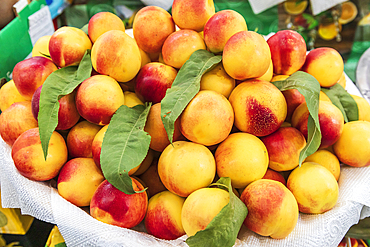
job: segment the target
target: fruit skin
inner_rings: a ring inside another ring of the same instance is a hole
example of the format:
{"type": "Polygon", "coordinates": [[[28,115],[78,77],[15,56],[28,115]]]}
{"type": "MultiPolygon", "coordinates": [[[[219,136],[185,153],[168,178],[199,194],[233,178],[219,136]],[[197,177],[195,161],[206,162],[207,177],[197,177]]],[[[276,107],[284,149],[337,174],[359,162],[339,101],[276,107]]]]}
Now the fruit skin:
{"type": "Polygon", "coordinates": [[[254,181],[262,178],[265,174],[268,167],[269,159],[267,149],[261,140],[255,136],[251,134],[239,132],[231,134],[217,147],[215,154],[215,158],[217,170],[217,175],[220,177],[230,177],[232,186],[236,188],[243,188],[254,181]]]}
{"type": "Polygon", "coordinates": [[[150,198],[150,197],[155,195],[160,192],[167,190],[165,186],[163,184],[159,176],[158,171],[158,158],[154,158],[150,166],[149,167],[143,174],[139,175],[139,179],[141,179],[147,186],[148,197],[150,198]]]}
{"type": "Polygon", "coordinates": [[[327,150],[317,150],[316,152],[309,156],[303,161],[306,162],[313,162],[321,165],[328,169],[333,175],[337,181],[338,181],[340,174],[340,163],[337,157],[331,152],[327,150]]]}
{"type": "Polygon", "coordinates": [[[112,30],[104,33],[97,39],[92,47],[91,54],[91,60],[93,67],[98,73],[109,76],[120,82],[127,82],[134,78],[140,69],[141,67],[141,56],[140,51],[134,39],[124,32],[119,30],[112,30]]]}
{"type": "MultiPolygon", "coordinates": [[[[125,228],[131,228],[139,224],[144,219],[148,204],[147,194],[145,192],[137,193],[130,195],[124,193],[117,189],[106,180],[105,179],[98,187],[91,200],[90,207],[90,212],[91,216],[98,220],[108,224],[114,225],[125,228]]],[[[145,188],[135,179],[131,177],[133,187],[135,191],[140,191],[145,188]]]]}
{"type": "Polygon", "coordinates": [[[235,87],[235,79],[229,76],[225,71],[222,65],[222,63],[221,63],[217,65],[212,69],[204,74],[203,75],[200,82],[200,90],[212,90],[221,94],[228,98],[235,87]]]}
{"type": "Polygon", "coordinates": [[[144,173],[149,168],[153,161],[154,157],[154,151],[151,149],[149,149],[147,153],[147,154],[144,159],[141,163],[139,167],[133,174],[133,175],[137,177],[138,176],[144,173]]]}
{"type": "Polygon", "coordinates": [[[290,76],[288,75],[274,75],[270,81],[272,82],[277,81],[281,81],[286,79],[290,76]]]}
{"type": "Polygon", "coordinates": [[[319,98],[319,100],[322,100],[327,101],[331,103],[332,103],[329,97],[322,91],[320,91],[319,98]]]}
{"type": "Polygon", "coordinates": [[[229,98],[229,100],[234,110],[235,116],[235,126],[240,130],[258,136],[265,136],[271,134],[279,128],[286,118],[287,110],[287,105],[282,92],[269,82],[255,79],[251,79],[240,83],[232,92],[229,98]]]}
{"type": "MultiPolygon", "coordinates": [[[[76,90],[71,93],[66,95],[59,99],[58,121],[58,125],[56,126],[56,130],[66,130],[71,128],[79,121],[80,117],[80,115],[77,110],[75,100],[76,90]]],[[[35,92],[33,96],[31,101],[32,103],[32,113],[35,119],[37,120],[38,119],[39,107],[39,102],[42,88],[42,84],[35,92]]]]}
{"type": "Polygon", "coordinates": [[[337,82],[337,84],[340,84],[345,90],[346,88],[346,80],[345,73],[343,70],[341,77],[340,78],[337,82]]]}
{"type": "Polygon", "coordinates": [[[31,102],[29,101],[18,102],[14,103],[8,108],[0,114],[0,134],[2,138],[8,145],[12,146],[16,140],[21,134],[27,130],[38,127],[38,122],[33,118],[31,102]]]}
{"type": "Polygon", "coordinates": [[[243,16],[237,12],[233,10],[221,10],[213,15],[205,24],[203,33],[204,35],[204,40],[208,49],[213,53],[218,53],[222,52],[226,43],[231,36],[240,31],[247,31],[247,25],[245,20],[243,16]]]}
{"type": "Polygon", "coordinates": [[[59,67],[64,67],[74,65],[78,65],[82,59],[87,49],[91,49],[92,44],[88,36],[80,29],[73,27],[67,26],[63,26],[56,30],[51,37],[49,43],[49,50],[52,61],[59,67]]]}
{"type": "Polygon", "coordinates": [[[290,75],[297,71],[302,67],[305,62],[306,58],[306,52],[307,50],[305,41],[301,35],[297,32],[292,30],[281,30],[276,33],[267,40],[271,53],[271,57],[273,64],[273,69],[275,74],[284,75],[290,75]]]}
{"type": "Polygon", "coordinates": [[[351,95],[354,100],[355,100],[358,107],[359,119],[357,120],[362,120],[370,122],[370,105],[367,101],[367,100],[362,97],[355,95],[351,95]]]}
{"type": "Polygon", "coordinates": [[[182,197],[186,197],[194,191],[198,189],[206,187],[211,184],[214,178],[216,170],[215,160],[211,152],[203,145],[185,141],[177,141],[166,147],[160,156],[158,163],[158,172],[161,180],[168,190],[182,197]]]}
{"type": "Polygon", "coordinates": [[[185,234],[182,224],[181,217],[181,212],[185,199],[169,191],[164,191],[157,194],[150,198],[147,211],[145,218],[145,226],[148,233],[160,239],[173,240],[178,238],[185,234]]]}
{"type": "Polygon", "coordinates": [[[283,94],[287,104],[287,113],[286,120],[287,122],[291,122],[291,119],[295,109],[301,104],[305,102],[305,97],[296,89],[289,89],[281,92],[283,94]]]}
{"type": "Polygon", "coordinates": [[[269,236],[275,239],[281,239],[287,237],[294,229],[298,220],[298,216],[299,214],[297,202],[293,195],[282,183],[268,179],[260,179],[247,186],[242,193],[240,198],[248,208],[248,213],[246,218],[244,221],[244,225],[258,234],[264,236],[269,236]]]}
{"type": "Polygon", "coordinates": [[[195,235],[199,231],[204,230],[207,226],[212,220],[221,210],[225,206],[229,203],[229,193],[225,190],[218,188],[203,188],[197,190],[192,193],[186,198],[182,209],[181,216],[183,226],[186,233],[188,237],[195,235]]]}
{"type": "Polygon", "coordinates": [[[270,168],[276,171],[288,171],[293,169],[299,165],[299,158],[301,150],[306,146],[306,140],[302,133],[298,129],[291,127],[281,127],[276,131],[269,135],[261,138],[261,140],[265,145],[267,149],[269,156],[269,168],[270,168]]]}
{"type": "Polygon", "coordinates": [[[27,100],[31,100],[34,93],[38,87],[42,85],[48,76],[53,72],[57,70],[56,65],[50,60],[44,57],[35,56],[37,57],[32,57],[21,61],[16,64],[13,70],[13,80],[16,87],[19,93],[27,100]]]}
{"type": "Polygon", "coordinates": [[[234,122],[234,114],[233,109],[230,103],[223,95],[211,90],[203,90],[198,92],[185,108],[180,117],[180,129],[182,134],[188,139],[193,142],[199,143],[208,146],[214,145],[219,143],[226,139],[230,133],[234,122]]]}
{"type": "MultiPolygon", "coordinates": [[[[151,139],[149,147],[155,151],[162,152],[170,143],[168,136],[163,124],[161,117],[161,103],[156,103],[158,104],[153,104],[149,111],[144,129],[151,137],[151,139]]],[[[178,141],[184,139],[180,131],[180,117],[175,121],[174,128],[173,141],[178,141]]]]}
{"type": "Polygon", "coordinates": [[[8,108],[14,103],[17,102],[26,101],[26,100],[18,91],[15,85],[13,80],[11,80],[7,82],[0,88],[0,109],[2,112],[6,110],[8,108]]]}
{"type": "Polygon", "coordinates": [[[95,136],[99,131],[103,127],[84,120],[78,123],[74,126],[71,129],[68,133],[67,137],[66,142],[68,149],[69,155],[71,158],[75,158],[79,157],[84,158],[92,158],[92,143],[95,136]]]}
{"type": "Polygon", "coordinates": [[[287,187],[294,195],[298,203],[299,211],[303,213],[319,214],[328,211],[335,206],[338,199],[339,190],[337,181],[331,172],[323,166],[313,162],[304,162],[301,166],[294,169],[289,176],[287,182],[287,187]]]}
{"type": "Polygon", "coordinates": [[[52,59],[46,56],[50,56],[49,49],[49,43],[51,36],[52,35],[46,35],[39,38],[34,45],[32,49],[32,57],[37,56],[42,56],[50,59],[52,59]]]}
{"type": "Polygon", "coordinates": [[[76,96],[76,106],[79,113],[83,118],[95,124],[101,125],[105,125],[109,123],[111,118],[116,111],[120,106],[124,104],[124,95],[122,90],[117,81],[111,77],[104,75],[96,75],[92,76],[85,80],[79,85],[76,96]]]}
{"type": "Polygon", "coordinates": [[[175,32],[168,36],[163,45],[162,50],[162,56],[165,63],[166,64],[178,69],[182,67],[185,62],[190,58],[191,54],[197,50],[202,49],[206,49],[204,41],[200,35],[196,31],[190,30],[180,30],[175,32]]]}
{"type": "MultiPolygon", "coordinates": [[[[344,122],[344,118],[340,110],[334,105],[331,102],[319,100],[319,105],[318,116],[320,128],[322,136],[320,148],[325,148],[330,146],[336,142],[342,134],[344,122]]],[[[306,101],[296,108],[293,114],[291,123],[293,128],[294,127],[301,131],[307,140],[307,123],[309,114],[306,101]]]]}
{"type": "Polygon", "coordinates": [[[105,133],[107,130],[109,125],[105,125],[97,132],[93,139],[91,146],[92,156],[96,164],[99,168],[101,171],[100,156],[101,152],[101,148],[103,140],[105,133]]]}
{"type": "Polygon", "coordinates": [[[54,131],[52,134],[49,143],[48,154],[45,162],[40,139],[38,128],[32,128],[22,133],[13,144],[11,154],[16,168],[22,175],[32,180],[39,181],[44,181],[49,180],[55,177],[66,162],[68,157],[68,151],[64,139],[58,132],[54,131]]]}
{"type": "Polygon", "coordinates": [[[205,25],[209,18],[215,14],[214,2],[209,0],[190,1],[186,0],[174,0],[172,6],[172,13],[173,19],[176,25],[181,29],[189,29],[193,30],[197,32],[203,31],[205,25]]]}
{"type": "Polygon", "coordinates": [[[267,43],[263,37],[259,34],[255,32],[251,31],[241,31],[230,37],[230,39],[226,43],[223,52],[222,62],[226,72],[233,78],[238,80],[242,80],[259,77],[263,75],[268,69],[270,65],[271,57],[270,49],[267,43]]]}
{"type": "Polygon", "coordinates": [[[125,105],[131,108],[137,105],[144,105],[144,104],[138,97],[136,93],[128,91],[124,91],[124,105],[125,105]]]}
{"type": "Polygon", "coordinates": [[[171,87],[173,82],[175,79],[177,74],[177,70],[170,66],[157,62],[155,62],[146,64],[143,68],[142,67],[136,77],[135,92],[142,102],[151,102],[154,104],[159,103],[163,99],[166,94],[167,89],[171,87]]]}
{"type": "Polygon", "coordinates": [[[256,79],[258,79],[267,81],[271,81],[273,77],[274,73],[273,72],[273,64],[271,59],[270,64],[266,72],[261,76],[256,79]]]}
{"type": "Polygon", "coordinates": [[[330,87],[337,83],[340,78],[342,74],[344,69],[344,65],[343,60],[339,52],[332,48],[328,47],[319,47],[321,48],[316,48],[310,51],[306,58],[305,62],[301,69],[301,70],[310,74],[316,78],[320,84],[321,87],[330,87]]]}
{"type": "Polygon", "coordinates": [[[369,154],[370,146],[370,122],[366,121],[352,121],[344,124],[343,132],[337,142],[333,146],[335,154],[341,162],[347,165],[357,167],[364,167],[370,165],[370,152],[369,154]]]}
{"type": "Polygon", "coordinates": [[[150,59],[149,54],[144,51],[139,47],[139,49],[141,57],[141,65],[140,69],[141,68],[148,63],[152,62],[151,61],[151,57],[150,59]]]}
{"type": "Polygon", "coordinates": [[[104,33],[111,30],[118,30],[125,31],[125,26],[122,20],[116,15],[110,12],[98,12],[89,19],[88,26],[88,35],[92,42],[93,44],[97,39],[97,38],[103,34],[104,33]]]}
{"type": "Polygon", "coordinates": [[[263,179],[269,179],[274,180],[280,182],[286,186],[286,180],[282,174],[269,168],[268,168],[265,174],[262,178],[263,179]]]}
{"type": "Polygon", "coordinates": [[[144,52],[151,53],[156,53],[161,52],[162,46],[166,39],[171,33],[175,32],[175,24],[171,15],[167,11],[162,8],[155,6],[147,6],[140,9],[136,14],[133,23],[133,34],[137,44],[144,52]]]}
{"type": "Polygon", "coordinates": [[[92,197],[95,191],[100,184],[104,179],[103,175],[96,165],[92,158],[75,158],[68,161],[61,169],[58,176],[57,186],[58,192],[61,196],[73,204],[80,207],[89,206],[92,197]]]}

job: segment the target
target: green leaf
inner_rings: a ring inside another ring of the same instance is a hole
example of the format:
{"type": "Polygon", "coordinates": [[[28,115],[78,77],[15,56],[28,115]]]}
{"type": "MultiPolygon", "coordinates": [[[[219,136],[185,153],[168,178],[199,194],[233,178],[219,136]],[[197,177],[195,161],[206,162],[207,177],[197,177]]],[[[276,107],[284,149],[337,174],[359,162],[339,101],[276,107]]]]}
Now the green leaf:
{"type": "Polygon", "coordinates": [[[63,243],[59,243],[54,246],[56,247],[66,247],[68,246],[64,243],[66,242],[61,242],[63,243]]]}
{"type": "Polygon", "coordinates": [[[337,83],[329,89],[325,88],[320,89],[330,98],[330,99],[334,105],[338,107],[341,111],[344,117],[345,122],[354,121],[358,121],[359,117],[358,107],[356,102],[352,97],[341,85],[337,83]]]}
{"type": "Polygon", "coordinates": [[[88,23],[84,25],[81,29],[81,30],[85,32],[86,35],[88,35],[88,23]]]}
{"type": "Polygon", "coordinates": [[[243,202],[236,196],[232,190],[230,178],[222,177],[217,182],[215,185],[221,184],[221,187],[227,186],[230,198],[229,202],[208,225],[204,230],[198,232],[193,236],[187,238],[186,243],[191,247],[226,247],[234,245],[239,231],[246,217],[248,212],[247,208],[243,202]]]}
{"type": "Polygon", "coordinates": [[[313,16],[309,14],[305,13],[302,14],[302,15],[305,20],[306,18],[306,20],[309,25],[307,29],[310,30],[316,27],[316,25],[317,27],[319,23],[317,19],[313,16]]]}
{"type": "Polygon", "coordinates": [[[68,66],[55,71],[48,76],[43,85],[40,96],[39,105],[38,121],[40,138],[45,160],[46,160],[50,138],[58,123],[59,99],[64,96],[73,92],[74,89],[83,81],[91,76],[92,67],[90,54],[90,50],[87,50],[83,58],[78,66],[68,66]]]}
{"type": "Polygon", "coordinates": [[[3,227],[7,225],[8,224],[8,220],[6,216],[3,212],[0,211],[0,227],[3,227]]]}
{"type": "Polygon", "coordinates": [[[320,85],[318,81],[311,75],[305,72],[297,71],[285,80],[281,81],[272,82],[276,87],[283,91],[290,89],[297,89],[305,98],[309,112],[308,123],[307,127],[308,129],[308,133],[307,142],[305,148],[301,151],[299,159],[299,165],[301,165],[305,158],[314,153],[319,147],[321,143],[321,134],[318,116],[320,85]]]}
{"type": "Polygon", "coordinates": [[[171,87],[167,90],[166,95],[161,102],[161,118],[168,136],[169,141],[172,143],[174,130],[174,124],[176,120],[180,115],[187,105],[200,90],[200,82],[202,75],[221,62],[222,57],[213,55],[213,54],[205,50],[196,50],[180,69],[171,87]]]}
{"type": "Polygon", "coordinates": [[[138,105],[132,108],[122,105],[113,116],[110,122],[107,130],[104,136],[101,151],[101,166],[104,176],[114,187],[127,194],[140,193],[132,188],[132,181],[128,174],[131,169],[139,165],[144,159],[148,152],[151,139],[150,135],[143,130],[146,122],[147,116],[151,107],[151,103],[146,106],[138,105]]]}

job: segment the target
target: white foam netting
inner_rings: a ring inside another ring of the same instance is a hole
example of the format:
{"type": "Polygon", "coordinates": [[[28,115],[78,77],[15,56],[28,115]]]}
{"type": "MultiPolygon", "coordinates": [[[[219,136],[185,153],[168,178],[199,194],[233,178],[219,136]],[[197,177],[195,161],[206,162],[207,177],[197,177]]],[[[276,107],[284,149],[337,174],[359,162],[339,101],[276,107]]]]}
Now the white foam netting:
{"type": "MultiPolygon", "coordinates": [[[[20,208],[23,214],[28,214],[40,220],[57,225],[68,246],[109,246],[113,247],[170,246],[187,246],[185,242],[186,236],[182,236],[178,240],[168,241],[158,239],[146,233],[142,223],[133,229],[126,229],[99,222],[89,215],[88,210],[84,210],[73,205],[61,197],[52,185],[53,181],[49,182],[36,182],[23,177],[16,169],[11,157],[11,148],[0,137],[0,173],[2,204],[3,208],[20,208]]],[[[240,231],[235,246],[255,247],[262,246],[324,246],[337,246],[350,227],[355,224],[361,219],[370,216],[370,167],[359,168],[343,166],[339,181],[339,201],[333,209],[323,214],[317,215],[300,214],[297,225],[291,234],[284,239],[276,240],[266,237],[262,237],[250,231],[243,226],[240,231]]],[[[347,89],[350,93],[359,95],[359,91],[347,77],[347,89]]]]}

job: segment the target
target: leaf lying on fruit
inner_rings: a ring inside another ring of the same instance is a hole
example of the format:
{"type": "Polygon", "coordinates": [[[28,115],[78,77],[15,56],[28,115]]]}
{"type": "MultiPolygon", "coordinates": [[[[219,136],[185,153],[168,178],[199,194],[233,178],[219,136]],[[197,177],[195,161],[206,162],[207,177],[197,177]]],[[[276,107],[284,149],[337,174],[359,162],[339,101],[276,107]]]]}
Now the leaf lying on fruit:
{"type": "Polygon", "coordinates": [[[231,183],[231,179],[226,177],[222,177],[214,184],[209,185],[221,185],[222,190],[226,186],[228,190],[230,198],[228,203],[207,226],[205,230],[199,231],[193,236],[187,238],[186,243],[191,247],[201,247],[205,246],[214,247],[222,246],[223,247],[230,246],[230,247],[234,245],[239,231],[243,222],[246,217],[248,212],[247,208],[243,202],[236,196],[232,190],[231,183]]]}
{"type": "Polygon", "coordinates": [[[321,134],[318,116],[320,85],[318,81],[311,75],[305,72],[297,71],[285,80],[272,82],[276,87],[283,91],[291,89],[296,89],[304,96],[307,103],[307,106],[310,114],[308,118],[308,127],[307,125],[308,132],[307,143],[304,149],[301,151],[299,159],[299,165],[301,165],[305,158],[312,154],[319,148],[321,141],[321,134]]]}
{"type": "Polygon", "coordinates": [[[352,98],[350,94],[339,84],[338,83],[328,89],[324,88],[321,89],[330,99],[333,104],[339,108],[343,115],[345,122],[353,121],[357,121],[359,118],[359,113],[356,101],[352,98]]]}
{"type": "Polygon", "coordinates": [[[180,115],[187,105],[200,90],[200,82],[202,75],[219,63],[221,62],[221,56],[216,56],[205,50],[196,50],[180,69],[171,87],[167,90],[166,95],[161,102],[161,115],[162,121],[168,136],[169,141],[172,143],[174,130],[174,124],[176,120],[180,115]]]}
{"type": "Polygon", "coordinates": [[[90,57],[91,51],[87,50],[79,65],[80,66],[69,66],[58,69],[49,75],[43,84],[40,96],[39,105],[39,111],[38,118],[40,138],[45,160],[47,156],[50,137],[58,124],[59,99],[64,96],[73,92],[73,90],[85,80],[91,76],[92,69],[91,56],[90,57]]]}
{"type": "Polygon", "coordinates": [[[144,131],[144,128],[151,104],[146,105],[148,106],[138,105],[132,108],[122,105],[113,116],[110,122],[104,137],[101,150],[101,166],[104,176],[114,187],[127,194],[139,193],[143,191],[135,191],[132,186],[132,181],[128,174],[131,169],[141,164],[148,152],[151,139],[150,135],[144,131]]]}

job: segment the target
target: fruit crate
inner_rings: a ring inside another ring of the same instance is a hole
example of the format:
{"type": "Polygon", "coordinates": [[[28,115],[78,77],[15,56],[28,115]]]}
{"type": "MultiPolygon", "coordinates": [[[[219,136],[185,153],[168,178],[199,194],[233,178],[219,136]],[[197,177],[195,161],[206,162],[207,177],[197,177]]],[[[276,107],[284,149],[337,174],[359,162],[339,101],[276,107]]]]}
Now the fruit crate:
{"type": "MultiPolygon", "coordinates": [[[[1,138],[0,143],[0,176],[3,208],[20,208],[23,214],[30,215],[40,220],[57,225],[68,246],[179,246],[186,246],[186,235],[172,241],[162,240],[145,233],[143,222],[132,229],[127,229],[103,223],[90,216],[87,208],[78,208],[60,196],[55,187],[56,181],[40,182],[32,181],[22,176],[15,168],[11,155],[11,148],[1,138]]],[[[370,216],[370,167],[357,168],[342,166],[339,182],[339,198],[335,207],[326,213],[316,215],[300,213],[297,225],[288,237],[277,240],[267,237],[260,236],[242,226],[234,246],[337,246],[352,225],[356,224],[359,220],[370,216]]],[[[354,83],[347,77],[347,84],[346,89],[352,94],[361,95],[354,83]]]]}

